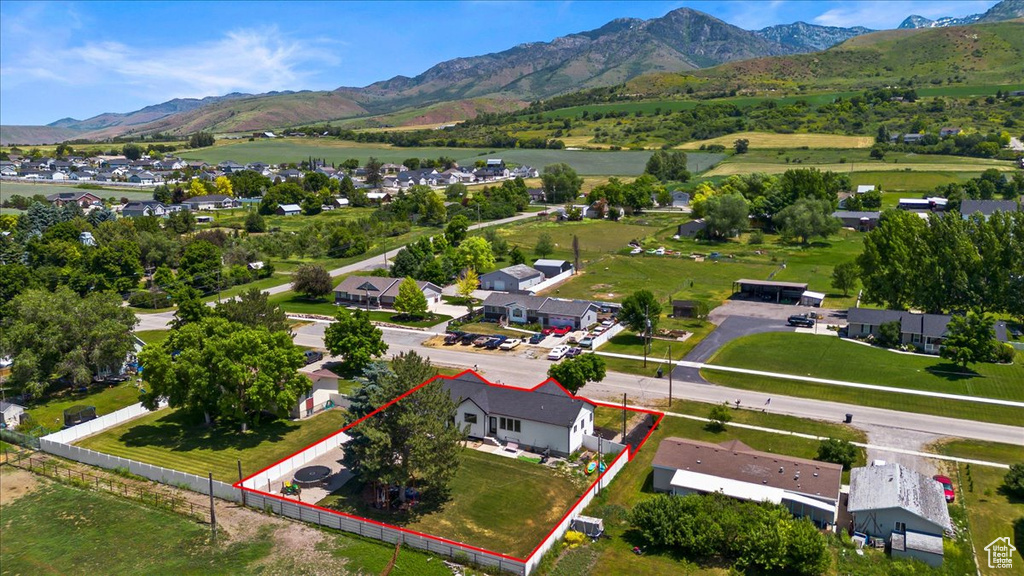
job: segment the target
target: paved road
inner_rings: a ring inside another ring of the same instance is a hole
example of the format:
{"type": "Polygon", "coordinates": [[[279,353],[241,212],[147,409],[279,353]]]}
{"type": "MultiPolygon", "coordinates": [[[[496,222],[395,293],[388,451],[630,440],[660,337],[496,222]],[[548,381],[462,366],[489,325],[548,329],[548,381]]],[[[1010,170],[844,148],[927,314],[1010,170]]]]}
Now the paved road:
{"type": "MultiPolygon", "coordinates": [[[[380,268],[384,266],[385,258],[389,262],[393,261],[394,256],[406,245],[403,244],[388,250],[384,253],[367,258],[329,271],[330,276],[334,277],[355,272],[380,268]]],[[[160,330],[167,329],[174,316],[174,311],[153,314],[135,314],[140,321],[137,330],[160,330]]],[[[536,217],[536,213],[524,213],[507,218],[470,225],[469,230],[475,230],[492,226],[496,226],[536,217]]],[[[291,290],[289,282],[263,290],[270,295],[285,292],[291,290]]],[[[212,301],[209,306],[216,305],[212,301]]]]}
{"type": "MultiPolygon", "coordinates": [[[[888,445],[884,438],[901,436],[908,430],[936,436],[951,436],[1016,444],[1024,443],[1024,428],[844,404],[803,398],[772,396],[770,408],[772,412],[807,418],[839,422],[847,412],[854,414],[854,424],[866,426],[879,432],[872,442],[888,445]]],[[[470,352],[460,346],[429,348],[421,345],[427,334],[410,330],[384,329],[391,354],[413,350],[432,359],[435,364],[470,369],[481,364],[480,372],[492,381],[523,387],[531,387],[544,380],[550,362],[544,359],[527,357],[526,350],[512,354],[489,354],[470,352]]],[[[668,379],[648,378],[609,372],[604,382],[586,385],[581,394],[596,400],[622,401],[622,394],[626,393],[628,403],[645,404],[668,398],[668,379]]],[[[767,397],[764,393],[732,389],[684,379],[673,379],[673,397],[712,403],[741,401],[741,407],[763,408],[767,397]]],[[[296,330],[296,344],[321,347],[325,324],[318,323],[303,326],[296,330]]]]}

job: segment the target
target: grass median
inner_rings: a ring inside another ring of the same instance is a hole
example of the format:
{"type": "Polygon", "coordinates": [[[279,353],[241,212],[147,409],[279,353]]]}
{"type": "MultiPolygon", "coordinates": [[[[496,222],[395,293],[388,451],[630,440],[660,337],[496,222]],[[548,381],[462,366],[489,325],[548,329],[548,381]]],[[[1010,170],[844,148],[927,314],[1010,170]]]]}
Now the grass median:
{"type": "Polygon", "coordinates": [[[789,396],[816,399],[851,405],[851,411],[855,412],[854,406],[860,405],[906,412],[912,412],[946,417],[1017,426],[1024,421],[1024,409],[967,401],[960,401],[924,396],[911,396],[897,392],[866,391],[861,389],[780,378],[718,371],[703,368],[701,375],[710,382],[727,387],[765,392],[770,395],[789,396]]]}

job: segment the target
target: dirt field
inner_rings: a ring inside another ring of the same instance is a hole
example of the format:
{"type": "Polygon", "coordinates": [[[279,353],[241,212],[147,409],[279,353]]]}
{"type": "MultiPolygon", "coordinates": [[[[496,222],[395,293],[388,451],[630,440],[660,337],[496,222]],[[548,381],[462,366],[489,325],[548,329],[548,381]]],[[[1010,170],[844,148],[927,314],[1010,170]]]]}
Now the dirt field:
{"type": "Polygon", "coordinates": [[[38,481],[35,475],[26,471],[8,466],[4,466],[0,471],[0,502],[0,506],[7,505],[28,494],[34,491],[38,485],[38,481]]]}
{"type": "Polygon", "coordinates": [[[871,171],[876,172],[893,171],[920,172],[981,172],[993,168],[1000,171],[1011,171],[1015,169],[1010,165],[1004,165],[955,163],[945,164],[939,163],[901,164],[867,164],[857,165],[852,163],[802,164],[796,165],[781,163],[736,163],[724,162],[707,172],[702,176],[729,176],[739,174],[759,173],[778,174],[794,168],[815,168],[822,171],[845,172],[871,171]]]}

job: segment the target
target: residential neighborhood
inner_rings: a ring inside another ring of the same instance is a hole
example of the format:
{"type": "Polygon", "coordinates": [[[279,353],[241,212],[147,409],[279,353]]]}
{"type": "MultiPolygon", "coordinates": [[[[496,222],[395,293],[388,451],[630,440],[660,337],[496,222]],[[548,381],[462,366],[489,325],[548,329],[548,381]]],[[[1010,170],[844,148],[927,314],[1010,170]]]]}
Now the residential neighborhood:
{"type": "Polygon", "coordinates": [[[5,0],[0,7],[3,79],[0,136],[0,574],[277,574],[463,576],[769,576],[1002,576],[1024,568],[1024,1],[930,3],[773,2],[405,3],[60,3],[5,0]]]}

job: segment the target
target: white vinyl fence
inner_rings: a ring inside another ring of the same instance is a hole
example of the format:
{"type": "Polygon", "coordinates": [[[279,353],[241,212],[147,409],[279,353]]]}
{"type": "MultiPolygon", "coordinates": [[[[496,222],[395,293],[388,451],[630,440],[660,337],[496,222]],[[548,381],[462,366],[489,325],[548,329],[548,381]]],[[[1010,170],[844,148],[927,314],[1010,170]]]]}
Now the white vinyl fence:
{"type": "MultiPolygon", "coordinates": [[[[140,402],[97,418],[60,431],[46,436],[40,439],[63,444],[69,444],[87,436],[94,434],[140,416],[150,413],[140,402]]],[[[158,408],[166,407],[166,402],[161,402],[158,408]]]]}
{"type": "Polygon", "coordinates": [[[574,270],[568,270],[528,288],[524,291],[530,294],[534,294],[552,287],[565,281],[574,274],[574,270]]]}
{"type": "Polygon", "coordinates": [[[599,492],[605,488],[625,465],[629,460],[629,450],[623,450],[609,466],[606,471],[583,496],[573,508],[566,514],[555,528],[549,535],[533,552],[526,560],[524,574],[528,575],[537,567],[547,552],[561,539],[571,526],[572,520],[581,514],[599,492]]]}
{"type": "Polygon", "coordinates": [[[249,477],[242,483],[243,487],[255,490],[267,489],[271,483],[283,477],[350,440],[349,436],[343,432],[339,432],[296,454],[269,467],[249,477]]]}
{"type": "Polygon", "coordinates": [[[595,350],[607,342],[613,337],[625,329],[624,324],[617,322],[607,330],[593,339],[593,342],[591,346],[591,350],[595,350]]]}
{"type": "Polygon", "coordinates": [[[626,448],[626,445],[614,442],[591,435],[584,434],[582,445],[589,450],[599,451],[604,454],[616,455],[626,448]]]}

